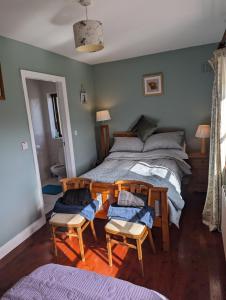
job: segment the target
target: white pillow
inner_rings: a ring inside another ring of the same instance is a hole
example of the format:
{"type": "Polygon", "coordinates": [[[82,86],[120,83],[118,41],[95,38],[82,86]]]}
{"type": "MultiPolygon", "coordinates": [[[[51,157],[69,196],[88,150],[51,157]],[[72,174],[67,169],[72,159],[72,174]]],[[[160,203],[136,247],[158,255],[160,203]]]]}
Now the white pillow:
{"type": "Polygon", "coordinates": [[[181,150],[183,149],[182,144],[184,140],[184,132],[182,131],[178,131],[176,132],[170,132],[164,133],[154,134],[147,139],[144,145],[144,149],[143,150],[144,152],[159,149],[177,149],[181,150]]]}
{"type": "Polygon", "coordinates": [[[114,139],[114,143],[111,149],[110,148],[110,152],[142,152],[144,144],[143,143],[138,137],[115,137],[114,139]]]}

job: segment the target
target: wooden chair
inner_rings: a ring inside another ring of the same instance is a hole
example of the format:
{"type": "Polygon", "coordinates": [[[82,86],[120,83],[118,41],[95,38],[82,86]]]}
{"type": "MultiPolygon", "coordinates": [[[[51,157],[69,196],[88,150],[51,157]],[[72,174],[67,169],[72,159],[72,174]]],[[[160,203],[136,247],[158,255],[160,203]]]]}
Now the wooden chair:
{"type": "MultiPolygon", "coordinates": [[[[152,249],[154,253],[156,252],[151,230],[144,225],[127,221],[114,219],[112,218],[105,226],[107,245],[108,253],[109,265],[112,266],[112,247],[111,249],[112,244],[120,244],[128,246],[130,248],[136,249],[138,254],[138,259],[140,263],[141,268],[142,276],[144,276],[143,260],[142,253],[142,245],[145,239],[149,236],[149,241],[152,249]],[[136,241],[136,245],[128,243],[127,239],[132,239],[136,241]],[[113,239],[112,236],[120,236],[123,240],[121,241],[113,239]]],[[[116,184],[118,193],[122,190],[126,190],[133,193],[137,193],[146,195],[148,200],[148,205],[150,204],[152,185],[143,182],[137,181],[118,181],[114,184],[116,184]]]]}
{"type": "MultiPolygon", "coordinates": [[[[161,187],[157,187],[153,186],[152,188],[151,186],[151,193],[149,199],[149,206],[151,206],[155,211],[155,218],[154,222],[153,227],[158,228],[161,230],[162,238],[162,247],[164,251],[168,252],[170,250],[170,246],[169,225],[169,214],[168,199],[167,194],[168,188],[161,187]]],[[[124,188],[125,189],[129,190],[129,189],[126,184],[126,181],[122,181],[124,188]]],[[[120,180],[116,183],[120,184],[120,180]]]]}
{"type": "MultiPolygon", "coordinates": [[[[62,235],[62,231],[57,230],[60,228],[66,228],[67,230],[65,233],[68,238],[74,237],[78,238],[81,256],[82,261],[85,261],[84,249],[83,240],[83,236],[82,234],[89,224],[91,228],[95,241],[97,241],[97,238],[95,230],[93,221],[89,221],[79,214],[71,214],[57,213],[50,219],[49,223],[50,223],[53,240],[54,248],[54,253],[56,257],[57,255],[56,235],[62,235]]],[[[66,178],[61,180],[62,188],[65,193],[68,189],[89,188],[91,189],[92,185],[91,180],[84,178],[66,178]]]]}

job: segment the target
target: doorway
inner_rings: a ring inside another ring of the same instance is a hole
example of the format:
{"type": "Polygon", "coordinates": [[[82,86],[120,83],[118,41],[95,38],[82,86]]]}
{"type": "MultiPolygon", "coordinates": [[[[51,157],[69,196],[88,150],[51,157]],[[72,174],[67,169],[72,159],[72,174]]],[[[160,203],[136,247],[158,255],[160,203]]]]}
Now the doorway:
{"type": "Polygon", "coordinates": [[[65,78],[51,75],[22,70],[21,73],[29,126],[36,172],[38,186],[40,193],[40,201],[45,215],[51,212],[56,201],[61,195],[60,178],[65,177],[72,177],[76,176],[76,172],[71,129],[68,106],[65,78]]]}

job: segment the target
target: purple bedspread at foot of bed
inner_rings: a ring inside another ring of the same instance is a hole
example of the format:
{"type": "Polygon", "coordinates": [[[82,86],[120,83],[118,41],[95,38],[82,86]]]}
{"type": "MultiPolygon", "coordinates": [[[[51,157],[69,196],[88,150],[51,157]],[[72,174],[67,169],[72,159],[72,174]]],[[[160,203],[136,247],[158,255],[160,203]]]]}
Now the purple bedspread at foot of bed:
{"type": "Polygon", "coordinates": [[[154,300],[166,300],[165,297],[156,292],[133,284],[125,281],[114,278],[101,275],[94,272],[87,271],[76,268],[58,265],[56,264],[48,264],[37,269],[29,275],[23,278],[10,289],[6,293],[2,298],[2,300],[39,300],[43,299],[60,300],[58,299],[69,300],[75,299],[84,300],[89,300],[118,299],[116,300],[125,299],[123,300],[130,299],[143,300],[147,299],[154,300]]]}

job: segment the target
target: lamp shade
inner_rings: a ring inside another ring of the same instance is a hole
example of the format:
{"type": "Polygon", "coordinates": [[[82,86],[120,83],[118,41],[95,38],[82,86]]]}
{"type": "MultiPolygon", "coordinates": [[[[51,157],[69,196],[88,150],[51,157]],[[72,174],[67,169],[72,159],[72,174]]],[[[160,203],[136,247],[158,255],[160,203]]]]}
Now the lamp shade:
{"type": "Polygon", "coordinates": [[[96,112],[96,120],[97,122],[111,120],[110,114],[108,110],[104,110],[96,112]]]}
{"type": "Polygon", "coordinates": [[[210,136],[210,126],[208,125],[199,125],[196,132],[195,137],[200,138],[209,138],[210,136]]]}
{"type": "Polygon", "coordinates": [[[80,52],[95,52],[100,50],[104,48],[103,37],[103,29],[102,24],[100,21],[94,20],[83,20],[78,22],[73,25],[75,44],[76,50],[80,52]]]}

